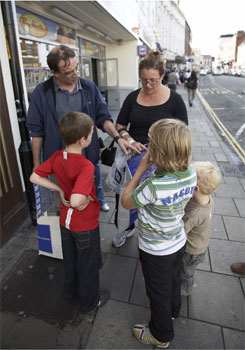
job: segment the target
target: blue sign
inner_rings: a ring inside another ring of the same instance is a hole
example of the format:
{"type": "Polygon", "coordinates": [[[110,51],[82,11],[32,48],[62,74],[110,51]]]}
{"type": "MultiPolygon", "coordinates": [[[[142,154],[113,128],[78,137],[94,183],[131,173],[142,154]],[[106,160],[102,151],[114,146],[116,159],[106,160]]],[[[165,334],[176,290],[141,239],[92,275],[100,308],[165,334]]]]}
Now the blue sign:
{"type": "Polygon", "coordinates": [[[145,45],[138,45],[138,55],[142,57],[146,55],[147,53],[147,46],[145,45]]]}

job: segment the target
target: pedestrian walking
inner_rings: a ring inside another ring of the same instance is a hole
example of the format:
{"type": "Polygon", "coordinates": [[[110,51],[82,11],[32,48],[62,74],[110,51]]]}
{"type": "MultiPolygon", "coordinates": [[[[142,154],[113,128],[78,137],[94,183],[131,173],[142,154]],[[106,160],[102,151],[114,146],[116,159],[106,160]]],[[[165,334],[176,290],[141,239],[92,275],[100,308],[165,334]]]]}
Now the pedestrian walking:
{"type": "Polygon", "coordinates": [[[186,78],[186,85],[187,89],[188,97],[189,106],[192,107],[194,99],[195,99],[195,95],[198,84],[198,79],[195,71],[192,71],[190,76],[187,80],[186,78]]]}

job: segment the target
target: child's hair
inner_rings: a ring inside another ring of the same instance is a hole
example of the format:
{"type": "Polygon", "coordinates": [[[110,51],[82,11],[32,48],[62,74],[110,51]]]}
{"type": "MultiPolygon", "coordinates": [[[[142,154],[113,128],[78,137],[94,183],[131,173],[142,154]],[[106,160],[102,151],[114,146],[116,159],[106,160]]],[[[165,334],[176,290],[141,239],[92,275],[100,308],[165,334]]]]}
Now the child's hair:
{"type": "Polygon", "coordinates": [[[151,50],[148,54],[147,56],[146,56],[140,61],[139,66],[139,76],[141,72],[141,70],[145,69],[149,70],[150,69],[154,69],[159,71],[159,75],[162,76],[164,73],[164,63],[162,57],[162,53],[158,50],[151,50]]]}
{"type": "Polygon", "coordinates": [[[61,137],[64,142],[67,146],[74,144],[80,139],[81,139],[83,136],[86,140],[88,136],[94,123],[93,121],[87,114],[78,112],[70,112],[63,116],[63,117],[60,124],[59,129],[61,137]]]}
{"type": "Polygon", "coordinates": [[[200,192],[203,194],[208,195],[214,192],[220,183],[221,179],[221,174],[220,169],[215,167],[211,162],[207,161],[201,161],[199,162],[194,162],[194,163],[190,165],[196,170],[197,176],[197,184],[200,188],[200,192]]]}
{"type": "Polygon", "coordinates": [[[152,124],[149,130],[149,134],[148,135],[150,140],[149,149],[150,157],[154,164],[160,169],[167,171],[183,171],[187,169],[189,165],[190,161],[191,150],[192,144],[192,140],[190,131],[187,125],[183,122],[179,120],[175,119],[162,119],[152,124]]]}

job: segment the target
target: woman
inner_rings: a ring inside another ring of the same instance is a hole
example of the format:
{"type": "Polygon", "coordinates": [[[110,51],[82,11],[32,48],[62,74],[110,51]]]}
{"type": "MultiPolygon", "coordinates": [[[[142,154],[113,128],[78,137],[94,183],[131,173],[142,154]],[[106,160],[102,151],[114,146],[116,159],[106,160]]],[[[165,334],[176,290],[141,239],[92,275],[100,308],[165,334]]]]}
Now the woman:
{"type": "MultiPolygon", "coordinates": [[[[164,69],[161,51],[153,50],[139,63],[139,74],[142,85],[142,87],[130,93],[126,98],[117,119],[116,128],[122,137],[136,148],[140,152],[146,149],[145,144],[148,143],[148,131],[151,125],[156,121],[165,118],[173,118],[178,119],[188,124],[187,110],[181,96],[176,92],[163,85],[162,82],[164,75],[164,69]],[[127,128],[129,124],[129,130],[127,128]]],[[[127,237],[133,236],[134,230],[134,225],[131,225],[126,231],[119,233],[114,237],[112,242],[115,247],[121,247],[125,242],[127,237]]],[[[116,203],[115,224],[117,227],[117,218],[118,212],[119,196],[116,194],[116,203]]]]}
{"type": "Polygon", "coordinates": [[[189,106],[192,107],[194,98],[195,98],[195,95],[198,83],[198,79],[195,71],[192,71],[191,75],[190,76],[186,81],[187,90],[188,94],[188,98],[189,106]]]}

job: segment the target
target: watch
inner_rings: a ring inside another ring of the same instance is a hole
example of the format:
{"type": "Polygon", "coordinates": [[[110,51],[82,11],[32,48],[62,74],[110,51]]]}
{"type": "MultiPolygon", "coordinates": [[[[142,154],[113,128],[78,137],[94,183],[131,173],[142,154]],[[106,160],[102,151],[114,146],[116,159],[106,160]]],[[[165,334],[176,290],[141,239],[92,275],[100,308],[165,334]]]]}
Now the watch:
{"type": "Polygon", "coordinates": [[[122,139],[124,138],[120,135],[118,135],[114,137],[114,141],[118,143],[119,138],[120,139],[122,139]]]}

